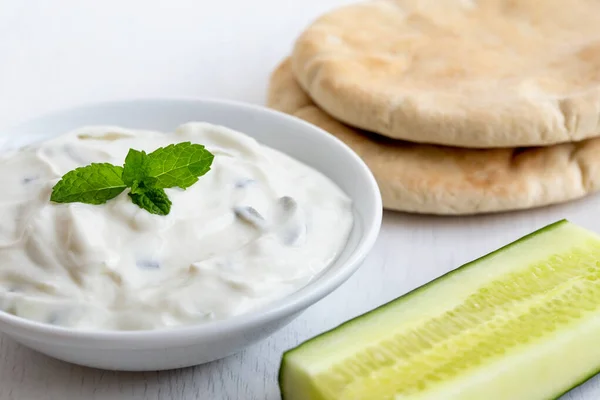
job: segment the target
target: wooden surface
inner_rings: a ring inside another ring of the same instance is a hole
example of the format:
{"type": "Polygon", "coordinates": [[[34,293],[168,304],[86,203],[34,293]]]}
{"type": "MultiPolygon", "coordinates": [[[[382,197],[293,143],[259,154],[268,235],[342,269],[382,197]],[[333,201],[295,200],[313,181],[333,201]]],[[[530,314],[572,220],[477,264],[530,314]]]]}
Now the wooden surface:
{"type": "MultiPolygon", "coordinates": [[[[151,96],[208,96],[263,103],[268,75],[277,62],[286,55],[295,37],[309,21],[331,7],[348,2],[341,0],[248,0],[94,1],[22,1],[0,0],[0,127],[37,114],[81,102],[151,96]]],[[[400,295],[460,265],[546,224],[565,217],[600,232],[600,195],[566,205],[517,213],[464,218],[423,217],[396,213],[386,213],[378,242],[362,268],[341,288],[308,310],[299,318],[280,332],[239,354],[207,365],[161,373],[116,373],[78,367],[42,356],[0,336],[0,399],[142,399],[279,400],[276,376],[282,352],[308,338],[400,295]]],[[[600,380],[594,379],[564,396],[569,400],[600,399],[600,380]]]]}

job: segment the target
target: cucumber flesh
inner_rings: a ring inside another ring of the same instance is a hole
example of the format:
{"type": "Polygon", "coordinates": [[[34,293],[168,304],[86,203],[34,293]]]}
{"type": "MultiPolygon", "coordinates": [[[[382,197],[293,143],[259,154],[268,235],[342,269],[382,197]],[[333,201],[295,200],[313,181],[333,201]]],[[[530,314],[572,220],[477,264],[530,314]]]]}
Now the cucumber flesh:
{"type": "Polygon", "coordinates": [[[369,400],[390,399],[530,400],[555,398],[600,371],[600,348],[597,344],[600,336],[600,236],[564,220],[548,226],[479,259],[465,265],[397,299],[314,338],[285,353],[280,368],[280,389],[284,400],[369,400]]]}

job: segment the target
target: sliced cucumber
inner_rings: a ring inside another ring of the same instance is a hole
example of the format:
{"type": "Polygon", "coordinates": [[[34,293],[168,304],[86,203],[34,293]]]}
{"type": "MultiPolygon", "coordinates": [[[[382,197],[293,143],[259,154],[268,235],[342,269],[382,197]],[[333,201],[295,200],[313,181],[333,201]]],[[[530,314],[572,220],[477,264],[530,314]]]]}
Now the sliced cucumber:
{"type": "Polygon", "coordinates": [[[595,374],[600,366],[600,236],[564,220],[541,229],[475,261],[471,262],[399,298],[304,343],[284,354],[280,370],[279,384],[284,400],[369,400],[390,399],[531,400],[555,398],[595,374]]]}

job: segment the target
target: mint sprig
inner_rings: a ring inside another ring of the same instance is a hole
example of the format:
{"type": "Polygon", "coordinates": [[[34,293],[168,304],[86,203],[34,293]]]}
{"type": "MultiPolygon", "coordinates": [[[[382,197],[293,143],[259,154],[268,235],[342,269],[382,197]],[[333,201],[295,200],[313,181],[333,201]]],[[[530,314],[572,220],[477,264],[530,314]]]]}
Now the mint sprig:
{"type": "Polygon", "coordinates": [[[117,196],[127,188],[130,188],[129,196],[133,203],[153,214],[162,215],[169,214],[172,203],[163,189],[167,188],[178,187],[184,190],[197,182],[199,177],[207,173],[210,169],[214,156],[202,145],[184,142],[157,149],[151,153],[130,149],[126,157],[123,167],[117,166],[107,163],[95,163],[67,172],[53,188],[50,200],[57,203],[77,202],[96,205],[105,203],[109,200],[117,196]]]}

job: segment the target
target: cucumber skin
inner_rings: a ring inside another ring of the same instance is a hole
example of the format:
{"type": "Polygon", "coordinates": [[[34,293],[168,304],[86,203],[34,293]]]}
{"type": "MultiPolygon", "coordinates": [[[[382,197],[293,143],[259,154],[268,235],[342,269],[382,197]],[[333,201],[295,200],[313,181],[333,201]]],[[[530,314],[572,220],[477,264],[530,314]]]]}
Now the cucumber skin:
{"type": "MultiPolygon", "coordinates": [[[[280,367],[278,375],[278,382],[282,399],[283,400],[287,399],[283,387],[283,372],[285,369],[286,357],[290,354],[315,340],[331,334],[347,325],[352,323],[366,315],[377,312],[411,296],[444,279],[460,270],[467,268],[487,259],[507,248],[530,239],[542,233],[548,232],[570,222],[564,218],[555,222],[545,226],[499,248],[481,257],[460,266],[404,294],[371,310],[357,316],[337,326],[299,344],[295,347],[283,353],[280,367]]],[[[556,400],[566,393],[590,379],[600,372],[600,370],[594,372],[588,377],[576,384],[557,396],[547,400],[556,400]]]]}
{"type": "Polygon", "coordinates": [[[547,400],[558,400],[563,396],[572,390],[590,380],[600,373],[600,369],[599,369],[592,372],[588,376],[584,378],[580,381],[572,386],[570,388],[559,394],[555,397],[550,398],[547,400]]]}

